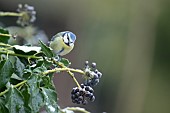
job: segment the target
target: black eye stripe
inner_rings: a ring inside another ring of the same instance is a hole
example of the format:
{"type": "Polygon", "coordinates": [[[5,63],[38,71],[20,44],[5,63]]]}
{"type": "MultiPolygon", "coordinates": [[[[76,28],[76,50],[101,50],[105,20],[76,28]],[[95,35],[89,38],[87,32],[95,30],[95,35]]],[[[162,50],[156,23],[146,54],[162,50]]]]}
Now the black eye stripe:
{"type": "Polygon", "coordinates": [[[69,42],[70,42],[69,40],[68,33],[65,33],[61,36],[63,36],[63,42],[68,46],[70,46],[69,42]],[[68,42],[65,42],[64,38],[66,34],[67,37],[66,37],[68,41],[68,42]]]}
{"type": "Polygon", "coordinates": [[[69,36],[67,32],[67,38],[69,42],[69,36]]]}
{"type": "Polygon", "coordinates": [[[66,33],[63,33],[62,37],[64,37],[66,33]]]}

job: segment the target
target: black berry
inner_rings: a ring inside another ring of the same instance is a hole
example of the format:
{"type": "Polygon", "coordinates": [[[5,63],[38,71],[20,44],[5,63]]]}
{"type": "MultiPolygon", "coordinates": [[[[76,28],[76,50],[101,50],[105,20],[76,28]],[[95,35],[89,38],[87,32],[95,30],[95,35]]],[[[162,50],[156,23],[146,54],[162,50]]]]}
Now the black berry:
{"type": "Polygon", "coordinates": [[[73,88],[73,90],[71,92],[71,98],[73,103],[81,104],[86,105],[88,103],[87,100],[87,99],[91,101],[92,103],[95,99],[95,96],[93,94],[94,90],[89,86],[85,86],[84,84],[81,84],[81,88],[75,87],[77,88],[73,88]]]}
{"type": "Polygon", "coordinates": [[[102,77],[102,73],[100,72],[97,73],[97,74],[100,79],[102,77]]]}
{"type": "Polygon", "coordinates": [[[87,100],[85,100],[81,103],[84,105],[86,105],[88,103],[87,100]]]}
{"type": "Polygon", "coordinates": [[[94,79],[97,79],[98,78],[98,74],[94,73],[93,76],[94,79]]]}
{"type": "Polygon", "coordinates": [[[81,88],[84,88],[84,84],[81,84],[81,88]]]}
{"type": "Polygon", "coordinates": [[[90,97],[90,101],[93,102],[95,100],[95,96],[94,95],[90,97]]]}

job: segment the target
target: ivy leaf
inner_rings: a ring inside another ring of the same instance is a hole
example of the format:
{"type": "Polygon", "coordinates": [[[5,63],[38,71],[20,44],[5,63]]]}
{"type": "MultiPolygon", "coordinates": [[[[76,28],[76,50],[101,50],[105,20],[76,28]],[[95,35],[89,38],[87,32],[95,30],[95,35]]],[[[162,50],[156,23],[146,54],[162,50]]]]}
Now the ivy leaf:
{"type": "Polygon", "coordinates": [[[33,74],[29,79],[27,82],[29,87],[28,88],[28,94],[30,94],[29,105],[31,108],[33,112],[33,113],[37,113],[42,106],[44,105],[43,100],[44,102],[43,97],[43,96],[39,89],[40,84],[38,83],[40,83],[40,79],[37,74],[33,74]]]}
{"type": "MultiPolygon", "coordinates": [[[[11,38],[8,36],[2,36],[0,35],[0,42],[5,43],[7,44],[9,39],[11,38]]],[[[0,34],[2,33],[3,34],[8,34],[10,33],[6,30],[2,28],[0,28],[0,34]]]]}
{"type": "Polygon", "coordinates": [[[50,89],[55,90],[55,86],[51,78],[49,77],[51,76],[43,76],[42,79],[41,87],[49,88],[50,89]]]}
{"type": "Polygon", "coordinates": [[[61,62],[67,67],[69,67],[71,65],[71,61],[70,63],[69,60],[65,58],[61,58],[60,62],[61,62]]]}
{"type": "Polygon", "coordinates": [[[46,67],[42,65],[41,67],[38,67],[33,70],[34,73],[39,73],[40,74],[48,69],[46,67]]]}
{"type": "Polygon", "coordinates": [[[45,105],[44,104],[43,102],[44,102],[43,96],[41,92],[40,92],[34,97],[31,96],[30,99],[29,103],[31,107],[33,113],[35,113],[39,112],[40,108],[45,105]]]}
{"type": "Polygon", "coordinates": [[[10,77],[11,77],[14,70],[13,69],[12,64],[9,59],[7,59],[0,62],[0,88],[4,87],[6,84],[10,79],[10,77]]]}
{"type": "Polygon", "coordinates": [[[31,109],[29,102],[31,94],[30,94],[28,85],[26,83],[25,85],[21,91],[24,98],[24,103],[25,111],[29,113],[30,113],[31,109]]]}
{"type": "Polygon", "coordinates": [[[13,73],[10,79],[10,84],[14,84],[13,85],[17,84],[23,80],[24,79],[22,79],[19,77],[14,73],[13,73]]]}
{"type": "Polygon", "coordinates": [[[41,47],[42,50],[46,56],[50,58],[53,57],[54,57],[54,55],[51,48],[47,46],[41,41],[39,41],[39,43],[41,47]]]}
{"type": "Polygon", "coordinates": [[[33,74],[29,79],[27,82],[29,87],[30,87],[29,90],[30,88],[30,92],[33,98],[34,97],[39,93],[39,82],[38,81],[39,77],[35,74],[33,74]]]}
{"type": "Polygon", "coordinates": [[[41,51],[41,47],[33,46],[24,46],[14,45],[13,48],[14,52],[18,54],[29,55],[33,55],[39,53],[41,51]]]}
{"type": "MultiPolygon", "coordinates": [[[[13,73],[11,77],[11,79],[19,80],[23,80],[21,78],[14,73],[13,73]]],[[[11,80],[10,79],[10,81],[11,81],[11,80]]]]}
{"type": "Polygon", "coordinates": [[[32,74],[32,70],[30,69],[24,69],[23,72],[23,78],[28,79],[32,74]]]}
{"type": "Polygon", "coordinates": [[[20,91],[12,86],[9,90],[7,94],[6,101],[7,101],[6,105],[9,111],[9,113],[25,113],[24,106],[24,100],[22,95],[20,91]]]}
{"type": "Polygon", "coordinates": [[[0,97],[0,111],[3,113],[8,113],[9,112],[5,105],[5,101],[4,98],[0,97]]]}
{"type": "Polygon", "coordinates": [[[43,102],[43,97],[41,93],[39,91],[37,95],[33,97],[33,96],[30,91],[30,87],[26,84],[26,85],[22,90],[22,94],[24,97],[24,101],[25,111],[27,111],[29,113],[35,113],[39,112],[39,109],[44,105],[43,102]]]}
{"type": "Polygon", "coordinates": [[[44,59],[44,61],[43,62],[46,67],[48,67],[52,66],[53,63],[50,61],[44,59]]]}
{"type": "Polygon", "coordinates": [[[34,67],[41,67],[44,61],[42,60],[37,60],[36,66],[34,67]]]}
{"type": "Polygon", "coordinates": [[[14,57],[16,58],[15,64],[14,62],[15,74],[22,78],[24,69],[25,69],[25,65],[22,63],[18,57],[14,57]]]}
{"type": "Polygon", "coordinates": [[[42,91],[45,102],[46,111],[49,113],[58,113],[57,97],[57,95],[55,91],[50,89],[44,88],[42,86],[41,90],[42,88],[42,91]]]}

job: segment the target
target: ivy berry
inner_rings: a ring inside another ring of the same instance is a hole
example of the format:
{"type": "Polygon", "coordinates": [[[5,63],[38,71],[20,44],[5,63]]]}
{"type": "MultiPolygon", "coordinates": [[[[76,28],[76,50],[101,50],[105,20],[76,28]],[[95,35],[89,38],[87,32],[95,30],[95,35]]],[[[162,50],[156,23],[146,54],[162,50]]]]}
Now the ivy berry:
{"type": "Polygon", "coordinates": [[[81,88],[77,87],[73,88],[72,92],[71,93],[71,98],[73,103],[86,105],[88,102],[87,100],[90,100],[92,103],[95,99],[95,97],[93,93],[94,93],[94,91],[90,86],[86,86],[83,84],[81,84],[81,88]]]}
{"type": "Polygon", "coordinates": [[[18,24],[22,26],[26,26],[31,24],[29,23],[33,23],[36,19],[36,10],[35,12],[34,7],[26,4],[25,5],[19,4],[18,7],[17,11],[23,15],[21,17],[20,15],[17,21],[17,25],[18,24]]]}
{"type": "Polygon", "coordinates": [[[98,80],[102,77],[102,73],[96,69],[96,64],[94,61],[91,65],[91,66],[90,68],[89,64],[87,60],[85,63],[85,71],[84,69],[85,75],[85,80],[84,84],[87,86],[91,86],[92,87],[96,86],[99,82],[101,80],[98,80]]]}

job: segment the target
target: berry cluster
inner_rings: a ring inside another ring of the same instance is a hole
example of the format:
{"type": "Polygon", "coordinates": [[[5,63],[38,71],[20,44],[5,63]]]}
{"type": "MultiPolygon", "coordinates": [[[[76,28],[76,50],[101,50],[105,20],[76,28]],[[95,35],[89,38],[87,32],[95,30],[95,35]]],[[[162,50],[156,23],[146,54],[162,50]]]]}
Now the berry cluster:
{"type": "Polygon", "coordinates": [[[30,24],[31,23],[32,23],[36,20],[36,16],[34,15],[36,15],[36,11],[35,11],[33,6],[30,6],[26,4],[24,6],[21,4],[19,4],[18,7],[17,11],[23,15],[19,17],[17,21],[18,24],[22,26],[26,26],[30,24]]]}
{"type": "Polygon", "coordinates": [[[95,99],[95,96],[93,95],[94,91],[90,86],[86,86],[83,84],[81,84],[81,88],[76,87],[74,88],[73,89],[71,93],[72,102],[74,103],[86,105],[88,103],[87,99],[91,101],[92,103],[95,99]]]}
{"type": "Polygon", "coordinates": [[[85,71],[84,69],[86,77],[84,78],[86,79],[84,83],[85,85],[94,87],[95,86],[99,83],[99,79],[102,77],[102,73],[97,70],[96,67],[96,63],[92,63],[90,68],[89,63],[87,60],[85,63],[85,71]]]}
{"type": "Polygon", "coordinates": [[[92,87],[93,87],[99,83],[99,79],[102,77],[102,73],[97,70],[96,67],[96,63],[92,63],[90,67],[89,64],[89,63],[87,60],[85,63],[85,70],[84,68],[85,76],[85,80],[84,84],[81,84],[81,88],[77,87],[73,88],[72,92],[71,93],[72,102],[74,103],[86,105],[88,101],[87,100],[87,99],[91,101],[92,103],[95,99],[95,96],[93,95],[94,91],[92,87]]]}

